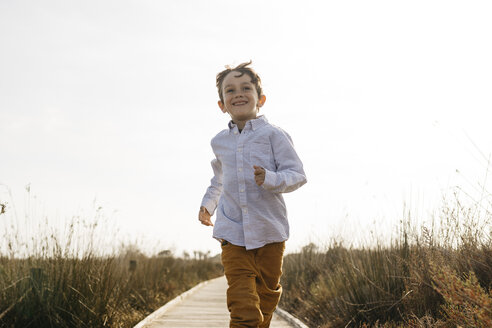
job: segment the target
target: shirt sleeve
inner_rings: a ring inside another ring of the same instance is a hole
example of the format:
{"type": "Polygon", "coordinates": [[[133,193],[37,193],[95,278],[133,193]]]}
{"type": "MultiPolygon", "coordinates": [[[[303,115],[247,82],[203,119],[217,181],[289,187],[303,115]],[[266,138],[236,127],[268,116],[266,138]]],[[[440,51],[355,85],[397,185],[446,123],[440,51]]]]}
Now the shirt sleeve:
{"type": "Polygon", "coordinates": [[[292,140],[286,132],[282,131],[273,135],[271,140],[275,164],[277,169],[275,172],[266,169],[265,180],[262,186],[265,190],[277,193],[285,193],[294,191],[303,185],[307,182],[306,176],[304,172],[302,163],[294,148],[292,140]]]}
{"type": "Polygon", "coordinates": [[[204,206],[211,215],[213,215],[218,204],[219,199],[223,189],[222,182],[222,166],[220,161],[216,158],[210,163],[213,169],[214,175],[211,180],[211,184],[207,189],[205,194],[202,200],[201,206],[204,206]]]}

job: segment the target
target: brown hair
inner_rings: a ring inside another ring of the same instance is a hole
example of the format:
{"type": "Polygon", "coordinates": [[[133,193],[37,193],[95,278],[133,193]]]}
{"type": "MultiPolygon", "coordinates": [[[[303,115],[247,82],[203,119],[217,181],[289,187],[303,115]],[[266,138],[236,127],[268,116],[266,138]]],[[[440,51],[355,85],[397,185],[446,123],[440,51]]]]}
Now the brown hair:
{"type": "Polygon", "coordinates": [[[251,77],[251,82],[255,85],[257,93],[260,99],[263,93],[261,86],[261,80],[258,75],[252,68],[248,67],[252,62],[250,59],[250,61],[238,65],[234,68],[228,65],[227,64],[226,69],[218,73],[216,77],[216,84],[218,91],[220,100],[224,103],[222,88],[223,81],[228,74],[234,71],[240,73],[235,77],[240,77],[245,74],[251,77]]]}

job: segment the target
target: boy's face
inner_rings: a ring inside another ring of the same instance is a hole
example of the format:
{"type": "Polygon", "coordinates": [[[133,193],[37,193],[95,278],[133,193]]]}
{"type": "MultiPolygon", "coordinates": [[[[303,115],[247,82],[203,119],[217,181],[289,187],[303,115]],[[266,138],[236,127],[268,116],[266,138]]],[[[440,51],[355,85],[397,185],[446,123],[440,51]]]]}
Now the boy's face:
{"type": "Polygon", "coordinates": [[[258,110],[264,103],[266,98],[263,94],[259,100],[258,95],[255,85],[251,82],[251,77],[246,74],[236,78],[240,73],[236,71],[231,71],[224,79],[222,86],[222,90],[224,102],[220,101],[218,103],[223,113],[229,113],[232,119],[235,123],[248,121],[256,118],[258,110]]]}

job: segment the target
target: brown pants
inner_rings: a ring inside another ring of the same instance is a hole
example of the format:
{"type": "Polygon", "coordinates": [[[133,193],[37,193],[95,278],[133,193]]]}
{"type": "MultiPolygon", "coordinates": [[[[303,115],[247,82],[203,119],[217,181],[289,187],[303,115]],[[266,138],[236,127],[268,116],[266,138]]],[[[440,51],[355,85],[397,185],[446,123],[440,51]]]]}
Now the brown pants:
{"type": "Polygon", "coordinates": [[[282,272],[282,266],[283,254],[285,247],[285,242],[268,244],[260,248],[251,250],[225,242],[222,247],[222,262],[228,283],[227,298],[227,304],[230,314],[230,327],[243,327],[268,328],[274,311],[280,299],[282,288],[279,282],[282,272]]]}

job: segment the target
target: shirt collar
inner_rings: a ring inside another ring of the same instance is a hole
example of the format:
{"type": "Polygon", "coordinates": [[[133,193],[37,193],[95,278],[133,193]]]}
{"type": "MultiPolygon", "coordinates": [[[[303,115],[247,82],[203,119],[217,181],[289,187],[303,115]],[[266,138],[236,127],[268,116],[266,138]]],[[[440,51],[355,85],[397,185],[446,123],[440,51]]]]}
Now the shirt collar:
{"type": "MultiPolygon", "coordinates": [[[[248,125],[250,129],[255,130],[268,123],[268,122],[267,118],[263,115],[261,115],[254,119],[247,121],[244,128],[245,130],[248,129],[248,125]]],[[[229,130],[231,132],[238,126],[231,120],[228,124],[229,130]]]]}

